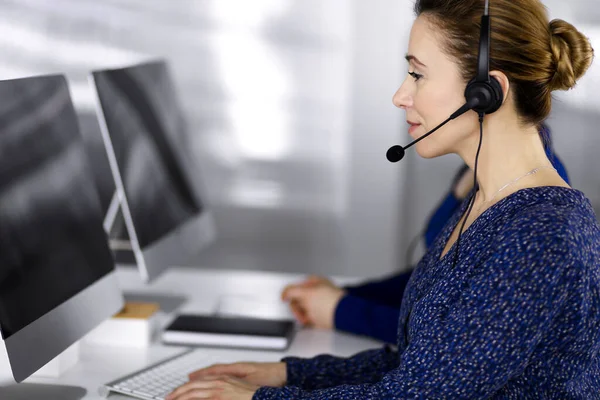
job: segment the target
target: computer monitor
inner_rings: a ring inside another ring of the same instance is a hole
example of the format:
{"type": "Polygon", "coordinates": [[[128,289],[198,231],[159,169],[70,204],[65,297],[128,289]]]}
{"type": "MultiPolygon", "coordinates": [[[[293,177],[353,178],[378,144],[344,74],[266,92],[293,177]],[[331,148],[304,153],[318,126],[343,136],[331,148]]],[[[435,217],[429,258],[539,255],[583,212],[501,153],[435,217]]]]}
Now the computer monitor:
{"type": "Polygon", "coordinates": [[[0,81],[0,378],[0,386],[21,382],[61,353],[106,319],[118,312],[123,307],[123,298],[117,284],[113,260],[103,228],[103,216],[85,148],[65,78],[61,74],[0,81]]]}
{"type": "Polygon", "coordinates": [[[197,174],[197,168],[189,151],[189,138],[168,67],[164,60],[154,60],[124,68],[100,70],[91,73],[90,80],[97,102],[97,113],[104,142],[116,187],[116,192],[105,219],[105,229],[110,232],[111,246],[115,252],[131,250],[143,280],[147,282],[155,278],[168,267],[186,262],[212,241],[215,235],[213,219],[200,195],[202,191],[197,174]],[[114,225],[123,220],[125,230],[114,225]]]}

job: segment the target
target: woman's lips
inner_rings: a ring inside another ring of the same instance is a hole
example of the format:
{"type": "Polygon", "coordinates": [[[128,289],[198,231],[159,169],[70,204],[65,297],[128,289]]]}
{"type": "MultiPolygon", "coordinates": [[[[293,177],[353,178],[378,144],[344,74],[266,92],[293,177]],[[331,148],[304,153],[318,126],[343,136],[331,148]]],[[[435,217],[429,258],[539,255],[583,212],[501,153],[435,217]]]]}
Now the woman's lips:
{"type": "Polygon", "coordinates": [[[409,123],[410,125],[408,132],[411,136],[421,125],[422,124],[417,124],[409,123]]]}

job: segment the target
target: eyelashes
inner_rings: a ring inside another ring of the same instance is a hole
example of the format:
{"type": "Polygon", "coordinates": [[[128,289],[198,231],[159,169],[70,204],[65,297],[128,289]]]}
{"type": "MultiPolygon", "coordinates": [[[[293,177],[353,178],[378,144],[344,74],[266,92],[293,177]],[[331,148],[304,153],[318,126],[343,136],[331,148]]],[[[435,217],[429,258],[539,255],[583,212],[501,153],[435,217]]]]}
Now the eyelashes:
{"type": "Polygon", "coordinates": [[[419,81],[418,80],[423,77],[423,75],[413,72],[408,72],[409,75],[415,79],[415,81],[419,81]]]}

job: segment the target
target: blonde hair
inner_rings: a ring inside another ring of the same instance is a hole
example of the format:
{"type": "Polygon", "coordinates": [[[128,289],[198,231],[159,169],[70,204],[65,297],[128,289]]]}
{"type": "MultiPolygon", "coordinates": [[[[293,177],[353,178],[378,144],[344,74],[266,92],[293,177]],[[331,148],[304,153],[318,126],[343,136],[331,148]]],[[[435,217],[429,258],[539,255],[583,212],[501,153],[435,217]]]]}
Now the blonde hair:
{"type": "MultiPolygon", "coordinates": [[[[551,92],[555,90],[568,90],[574,87],[576,83],[584,74],[592,63],[594,52],[589,40],[571,24],[559,19],[549,22],[546,9],[539,0],[489,0],[489,11],[491,21],[490,70],[499,70],[507,76],[513,89],[516,110],[523,123],[540,126],[550,113],[552,102],[551,92]]],[[[417,16],[425,15],[432,23],[434,29],[438,30],[444,52],[454,59],[462,70],[462,76],[466,82],[476,75],[480,24],[484,8],[484,0],[416,0],[414,11],[417,16]]]]}

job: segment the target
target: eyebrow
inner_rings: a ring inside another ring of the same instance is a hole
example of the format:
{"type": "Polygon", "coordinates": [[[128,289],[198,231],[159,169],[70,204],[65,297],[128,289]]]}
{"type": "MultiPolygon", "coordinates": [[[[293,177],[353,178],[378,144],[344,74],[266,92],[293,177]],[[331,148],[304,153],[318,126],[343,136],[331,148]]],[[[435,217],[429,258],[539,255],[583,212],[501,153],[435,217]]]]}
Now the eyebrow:
{"type": "Polygon", "coordinates": [[[407,54],[406,53],[405,58],[408,62],[412,61],[421,66],[426,68],[426,65],[424,64],[416,57],[413,55],[407,54]]]}

